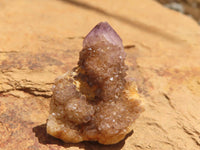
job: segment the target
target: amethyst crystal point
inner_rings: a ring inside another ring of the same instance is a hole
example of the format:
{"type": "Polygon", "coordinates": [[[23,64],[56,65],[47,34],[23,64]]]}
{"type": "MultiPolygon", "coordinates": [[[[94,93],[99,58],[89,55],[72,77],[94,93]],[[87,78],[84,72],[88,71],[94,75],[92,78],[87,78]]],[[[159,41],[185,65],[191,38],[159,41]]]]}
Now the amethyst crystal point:
{"type": "Polygon", "coordinates": [[[126,55],[122,43],[122,41],[116,32],[112,28],[109,24],[105,22],[101,22],[93,28],[91,32],[86,36],[83,42],[83,50],[80,52],[79,67],[87,71],[81,76],[85,76],[82,80],[88,81],[92,84],[97,86],[96,97],[97,97],[105,101],[111,99],[115,99],[115,97],[119,97],[122,93],[118,91],[123,91],[125,84],[125,79],[127,67],[124,62],[126,55]]]}
{"type": "Polygon", "coordinates": [[[140,98],[137,93],[135,85],[133,82],[128,82],[125,78],[127,69],[125,62],[126,55],[123,48],[122,41],[115,31],[111,27],[108,23],[101,22],[97,25],[86,37],[83,43],[83,48],[80,54],[78,65],[71,71],[56,79],[53,90],[53,94],[50,106],[50,113],[47,124],[47,133],[64,141],[74,143],[91,140],[92,141],[97,141],[103,144],[113,144],[118,142],[124,138],[132,129],[132,125],[143,109],[140,105],[140,98]]]}
{"type": "Polygon", "coordinates": [[[111,26],[106,22],[101,22],[95,26],[89,33],[85,38],[83,42],[83,48],[90,47],[97,44],[98,42],[103,41],[107,43],[109,46],[109,44],[112,45],[119,46],[122,50],[123,48],[123,46],[121,38],[119,36],[111,26]]]}

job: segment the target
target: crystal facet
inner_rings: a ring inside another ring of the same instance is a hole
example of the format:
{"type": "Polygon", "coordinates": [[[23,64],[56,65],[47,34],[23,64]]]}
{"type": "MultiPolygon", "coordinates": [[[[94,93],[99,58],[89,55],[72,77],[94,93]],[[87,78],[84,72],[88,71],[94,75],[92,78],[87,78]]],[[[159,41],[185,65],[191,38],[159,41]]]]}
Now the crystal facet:
{"type": "Polygon", "coordinates": [[[119,36],[107,22],[101,22],[95,26],[88,34],[85,38],[83,42],[83,48],[89,47],[93,46],[100,41],[102,41],[110,43],[111,45],[118,46],[122,49],[123,49],[123,46],[121,38],[119,36]]]}

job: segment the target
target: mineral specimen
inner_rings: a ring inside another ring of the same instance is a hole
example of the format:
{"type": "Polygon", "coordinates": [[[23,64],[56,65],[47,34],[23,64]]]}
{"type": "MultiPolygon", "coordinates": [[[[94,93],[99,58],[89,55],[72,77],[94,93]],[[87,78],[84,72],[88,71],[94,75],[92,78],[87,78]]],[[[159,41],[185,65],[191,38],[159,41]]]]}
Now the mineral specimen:
{"type": "Polygon", "coordinates": [[[50,106],[50,114],[47,123],[47,131],[49,134],[66,142],[70,142],[75,143],[83,141],[97,141],[103,144],[113,144],[122,140],[132,129],[132,125],[135,120],[143,110],[143,108],[140,104],[140,98],[138,94],[134,83],[125,79],[126,75],[127,67],[125,64],[126,55],[122,43],[122,41],[118,35],[107,22],[101,22],[95,26],[93,30],[86,36],[83,42],[83,48],[80,55],[78,66],[73,69],[73,71],[67,73],[62,76],[57,78],[53,87],[53,95],[50,106]]]}

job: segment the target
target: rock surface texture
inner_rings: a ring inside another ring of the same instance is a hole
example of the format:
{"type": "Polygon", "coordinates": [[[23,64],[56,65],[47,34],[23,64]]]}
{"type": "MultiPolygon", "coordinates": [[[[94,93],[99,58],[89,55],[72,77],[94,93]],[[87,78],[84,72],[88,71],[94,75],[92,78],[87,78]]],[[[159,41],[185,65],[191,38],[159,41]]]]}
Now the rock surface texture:
{"type": "Polygon", "coordinates": [[[0,0],[0,7],[0,93],[0,149],[6,150],[15,149],[38,150],[55,149],[62,150],[66,149],[73,150],[77,149],[114,150],[118,149],[127,150],[133,149],[134,150],[148,149],[155,150],[196,150],[200,149],[200,125],[199,127],[200,105],[200,47],[199,43],[200,35],[200,28],[197,23],[190,18],[179,13],[168,9],[156,2],[151,0],[126,0],[111,1],[103,0],[99,1],[95,0],[91,1],[87,0],[76,1],[68,0],[53,0],[49,1],[41,0],[12,0],[14,1],[0,0]],[[46,133],[46,120],[49,114],[49,105],[52,94],[52,86],[56,77],[72,69],[77,64],[79,51],[82,49],[83,36],[100,21],[107,21],[118,33],[123,40],[124,45],[127,56],[126,63],[129,69],[126,73],[135,80],[140,94],[144,96],[145,111],[137,120],[133,127],[134,129],[134,134],[130,134],[128,138],[116,144],[109,146],[102,145],[95,142],[84,142],[76,144],[67,144],[51,136],[46,133]]]}

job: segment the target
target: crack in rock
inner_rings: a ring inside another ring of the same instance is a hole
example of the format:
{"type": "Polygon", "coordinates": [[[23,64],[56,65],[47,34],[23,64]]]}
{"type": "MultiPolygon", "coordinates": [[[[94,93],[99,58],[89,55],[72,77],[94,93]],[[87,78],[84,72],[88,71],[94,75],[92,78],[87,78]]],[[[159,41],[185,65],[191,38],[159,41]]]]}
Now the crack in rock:
{"type": "Polygon", "coordinates": [[[182,126],[183,131],[188,135],[189,135],[190,138],[195,142],[197,146],[200,146],[200,138],[198,141],[198,139],[200,135],[199,134],[195,134],[199,132],[195,130],[195,131],[188,130],[186,127],[182,126]],[[197,138],[196,139],[196,137],[197,137],[197,138]]]}
{"type": "Polygon", "coordinates": [[[4,95],[10,95],[8,94],[18,97],[20,97],[20,95],[18,92],[17,94],[14,92],[21,91],[28,94],[36,96],[41,96],[45,98],[48,98],[52,96],[52,93],[51,88],[53,84],[53,80],[51,79],[46,78],[46,76],[42,77],[40,77],[40,73],[35,75],[36,76],[32,77],[34,75],[24,72],[26,73],[20,72],[20,74],[19,75],[18,72],[14,72],[14,75],[10,75],[9,73],[4,73],[0,74],[1,79],[0,82],[0,93],[4,95]],[[20,75],[23,74],[22,76],[20,75]],[[50,79],[50,83],[49,81],[50,79]]]}
{"type": "Polygon", "coordinates": [[[162,94],[165,98],[167,101],[169,105],[172,109],[175,109],[174,105],[172,103],[170,98],[166,93],[162,93],[162,94]]]}

